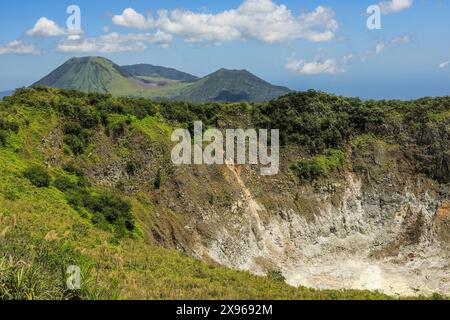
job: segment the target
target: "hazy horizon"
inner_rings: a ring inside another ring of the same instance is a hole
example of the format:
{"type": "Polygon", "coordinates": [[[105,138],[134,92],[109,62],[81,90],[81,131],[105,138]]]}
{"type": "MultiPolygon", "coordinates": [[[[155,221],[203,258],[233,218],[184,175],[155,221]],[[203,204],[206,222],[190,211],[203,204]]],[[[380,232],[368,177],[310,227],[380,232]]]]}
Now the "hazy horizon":
{"type": "Polygon", "coordinates": [[[441,36],[450,25],[450,4],[439,1],[360,1],[352,3],[324,0],[319,2],[286,0],[236,0],[219,3],[215,1],[152,1],[90,2],[83,0],[73,3],[81,9],[81,33],[72,33],[66,28],[67,8],[73,2],[48,0],[35,3],[19,0],[11,4],[1,3],[0,64],[0,92],[34,83],[74,56],[102,56],[122,65],[145,63],[173,68],[201,77],[220,69],[245,69],[271,83],[299,91],[314,89],[340,95],[381,99],[411,99],[426,96],[444,96],[450,94],[447,83],[450,79],[450,44],[441,36]],[[381,30],[368,30],[366,8],[378,2],[381,6],[381,30]]]}

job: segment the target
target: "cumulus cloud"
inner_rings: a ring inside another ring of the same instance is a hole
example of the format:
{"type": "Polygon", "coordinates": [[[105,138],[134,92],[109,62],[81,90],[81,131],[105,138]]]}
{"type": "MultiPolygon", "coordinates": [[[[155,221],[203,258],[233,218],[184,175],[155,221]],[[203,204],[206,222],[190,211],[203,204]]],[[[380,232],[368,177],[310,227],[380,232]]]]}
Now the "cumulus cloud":
{"type": "Polygon", "coordinates": [[[29,44],[26,44],[21,41],[17,40],[14,40],[4,45],[0,45],[0,55],[12,54],[27,55],[37,55],[41,53],[41,51],[33,45],[29,44]]]}
{"type": "Polygon", "coordinates": [[[124,27],[143,29],[149,29],[154,26],[154,22],[152,17],[147,18],[143,15],[137,12],[131,8],[126,8],[121,15],[113,15],[112,22],[116,25],[124,27]]]}
{"type": "Polygon", "coordinates": [[[106,53],[117,52],[142,51],[148,48],[148,44],[154,44],[163,47],[168,47],[172,40],[172,36],[159,30],[154,34],[139,33],[123,35],[116,33],[112,33],[98,37],[81,39],[76,41],[66,40],[62,40],[58,45],[58,51],[63,52],[80,52],[84,53],[95,52],[108,52],[106,53]]]}
{"type": "Polygon", "coordinates": [[[443,69],[449,66],[450,64],[450,60],[448,61],[446,61],[439,64],[438,67],[441,69],[443,69]]]}
{"type": "Polygon", "coordinates": [[[224,11],[216,14],[206,13],[197,13],[187,10],[176,9],[172,11],[164,10],[159,10],[157,19],[145,19],[144,16],[129,8],[127,21],[123,15],[113,17],[113,22],[124,26],[141,27],[153,25],[166,33],[181,36],[189,43],[212,42],[217,44],[237,40],[256,40],[268,43],[280,43],[298,39],[304,39],[315,42],[329,41],[333,39],[338,28],[338,24],[335,18],[335,12],[328,8],[320,6],[313,11],[296,16],[284,5],[279,5],[271,0],[246,0],[237,8],[224,11]]]}
{"type": "Polygon", "coordinates": [[[60,36],[65,34],[66,33],[64,29],[57,25],[55,22],[44,17],[41,17],[35,24],[33,28],[27,31],[27,36],[45,37],[60,36]]]}
{"type": "Polygon", "coordinates": [[[381,12],[386,15],[395,13],[411,8],[413,5],[413,0],[386,0],[388,1],[383,1],[379,3],[380,9],[381,7],[381,12]]]}
{"type": "Polygon", "coordinates": [[[150,37],[149,41],[152,43],[157,45],[163,48],[165,48],[169,47],[173,39],[173,36],[160,30],[158,30],[154,35],[148,36],[150,37]]]}
{"type": "MultiPolygon", "coordinates": [[[[336,59],[315,57],[313,61],[308,62],[303,60],[289,59],[285,67],[287,70],[292,71],[299,74],[307,75],[330,74],[336,74],[345,72],[345,68],[339,64],[339,63],[336,59]]],[[[353,56],[349,55],[343,58],[343,60],[349,60],[353,58],[353,56]]]]}

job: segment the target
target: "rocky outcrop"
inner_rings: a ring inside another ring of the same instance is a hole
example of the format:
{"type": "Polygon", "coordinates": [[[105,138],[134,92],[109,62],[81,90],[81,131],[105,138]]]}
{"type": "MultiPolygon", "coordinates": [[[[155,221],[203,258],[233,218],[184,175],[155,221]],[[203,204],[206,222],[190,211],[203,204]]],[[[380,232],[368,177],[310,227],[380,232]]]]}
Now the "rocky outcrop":
{"type": "Polygon", "coordinates": [[[268,212],[252,195],[234,169],[230,168],[236,176],[237,183],[242,187],[241,197],[236,200],[230,212],[215,219],[216,232],[207,241],[207,245],[199,250],[221,264],[261,274],[274,269],[281,270],[290,284],[319,288],[348,288],[381,290],[391,294],[410,295],[419,293],[428,294],[435,292],[450,293],[450,260],[448,248],[438,237],[438,226],[449,205],[432,192],[421,190],[412,179],[405,188],[399,189],[394,186],[390,188],[386,181],[370,188],[363,188],[362,178],[347,172],[344,179],[335,187],[344,189],[338,204],[331,203],[334,191],[320,191],[315,196],[319,204],[313,222],[295,208],[284,207],[277,212],[268,212]]]}

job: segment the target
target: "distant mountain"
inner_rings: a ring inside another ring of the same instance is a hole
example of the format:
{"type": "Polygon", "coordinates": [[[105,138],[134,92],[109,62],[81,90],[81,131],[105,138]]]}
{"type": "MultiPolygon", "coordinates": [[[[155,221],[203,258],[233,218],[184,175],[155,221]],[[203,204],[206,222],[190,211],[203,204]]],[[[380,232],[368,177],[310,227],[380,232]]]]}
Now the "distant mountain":
{"type": "Polygon", "coordinates": [[[12,91],[6,91],[0,92],[0,99],[1,99],[12,94],[14,91],[10,90],[12,91]]]}
{"type": "Polygon", "coordinates": [[[287,87],[275,86],[257,77],[246,70],[233,70],[221,69],[211,74],[198,80],[191,85],[183,89],[177,99],[199,102],[217,101],[218,102],[265,101],[271,100],[291,92],[287,87]]]}
{"type": "Polygon", "coordinates": [[[192,75],[173,69],[142,64],[122,67],[107,59],[100,57],[85,57],[81,58],[72,58],[52,72],[34,84],[66,89],[74,89],[86,92],[110,93],[116,96],[145,97],[157,100],[183,100],[197,102],[215,102],[268,101],[291,92],[288,88],[275,86],[259,78],[245,70],[230,70],[222,69],[207,76],[199,79],[192,75]]]}
{"type": "Polygon", "coordinates": [[[129,73],[134,76],[143,77],[159,77],[167,79],[187,82],[194,81],[198,79],[198,77],[172,68],[168,68],[160,66],[155,66],[148,64],[137,64],[135,65],[122,66],[121,69],[129,73]]]}

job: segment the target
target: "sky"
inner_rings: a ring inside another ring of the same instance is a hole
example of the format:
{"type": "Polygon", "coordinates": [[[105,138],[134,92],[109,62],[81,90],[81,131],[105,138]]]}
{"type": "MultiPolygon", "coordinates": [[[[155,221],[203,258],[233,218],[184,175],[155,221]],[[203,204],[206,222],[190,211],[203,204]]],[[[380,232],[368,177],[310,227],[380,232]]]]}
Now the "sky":
{"type": "Polygon", "coordinates": [[[209,0],[94,0],[44,0],[40,1],[17,0],[0,2],[0,92],[32,84],[73,56],[103,56],[120,65],[142,63],[172,67],[202,77],[221,68],[245,69],[274,84],[286,86],[294,90],[314,89],[347,96],[382,99],[409,99],[427,96],[450,95],[450,1],[442,0],[232,0],[225,1],[209,0]],[[375,8],[368,13],[368,7],[375,8]]]}

